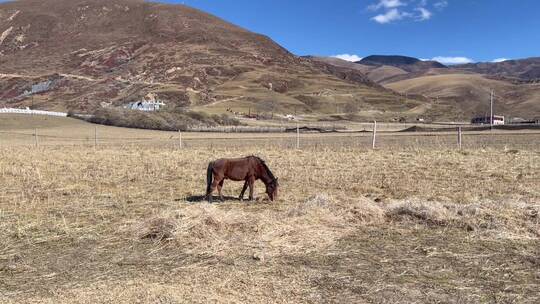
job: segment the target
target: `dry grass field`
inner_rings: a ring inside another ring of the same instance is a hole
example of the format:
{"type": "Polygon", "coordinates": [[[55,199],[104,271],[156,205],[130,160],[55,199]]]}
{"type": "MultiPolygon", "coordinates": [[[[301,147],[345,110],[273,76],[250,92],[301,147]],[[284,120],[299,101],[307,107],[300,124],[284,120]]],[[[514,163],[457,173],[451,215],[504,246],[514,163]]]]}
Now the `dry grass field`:
{"type": "MultiPolygon", "coordinates": [[[[0,136],[4,143],[0,148],[0,303],[395,303],[538,303],[540,299],[540,146],[539,135],[504,136],[506,144],[480,146],[459,151],[440,142],[416,142],[416,146],[399,148],[400,136],[388,136],[380,140],[396,143],[372,152],[363,146],[345,145],[351,139],[321,138],[299,150],[278,144],[275,134],[261,141],[234,138],[217,141],[218,134],[202,134],[207,140],[195,141],[195,134],[187,134],[193,137],[183,149],[167,144],[108,143],[94,149],[91,145],[52,141],[39,147],[10,141],[6,135],[0,136]],[[252,154],[262,156],[281,180],[280,200],[271,204],[265,197],[263,184],[257,184],[257,201],[240,203],[236,198],[243,184],[226,182],[224,190],[228,200],[212,205],[203,202],[206,165],[217,157],[233,157],[252,154]]],[[[107,129],[102,134],[129,137],[167,136],[165,132],[107,129]]],[[[64,128],[67,135],[77,129],[73,126],[64,128]]]]}

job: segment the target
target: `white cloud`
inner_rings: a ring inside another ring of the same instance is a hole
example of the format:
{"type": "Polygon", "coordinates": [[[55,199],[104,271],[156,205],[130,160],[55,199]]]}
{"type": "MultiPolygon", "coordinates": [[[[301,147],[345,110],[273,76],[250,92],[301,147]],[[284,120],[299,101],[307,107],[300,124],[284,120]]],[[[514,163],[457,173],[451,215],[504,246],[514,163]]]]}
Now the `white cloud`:
{"type": "Polygon", "coordinates": [[[440,62],[441,63],[447,65],[452,65],[461,64],[472,63],[475,61],[471,59],[466,57],[452,57],[438,56],[431,59],[431,60],[440,62]]]}
{"type": "Polygon", "coordinates": [[[378,10],[382,8],[390,9],[395,8],[402,6],[405,6],[405,3],[401,2],[401,0],[379,0],[379,2],[375,4],[370,5],[368,8],[372,10],[378,10]]]}
{"type": "Polygon", "coordinates": [[[432,18],[434,10],[442,11],[448,4],[448,0],[376,0],[378,1],[368,6],[368,9],[374,11],[383,11],[370,19],[381,24],[386,24],[405,19],[410,19],[418,21],[425,21],[432,18]]]}
{"type": "Polygon", "coordinates": [[[372,18],[372,20],[376,21],[377,23],[384,24],[403,19],[406,16],[397,9],[391,9],[384,14],[380,14],[372,18]]]}
{"type": "Polygon", "coordinates": [[[433,5],[436,9],[441,10],[447,7],[448,5],[448,1],[445,0],[441,0],[437,2],[433,5]]]}
{"type": "Polygon", "coordinates": [[[509,60],[508,58],[498,58],[496,59],[495,59],[491,62],[495,63],[498,63],[503,62],[509,60]]]}
{"type": "Polygon", "coordinates": [[[362,60],[362,57],[359,56],[354,54],[339,54],[341,55],[336,55],[331,57],[337,58],[348,61],[352,62],[356,62],[362,60]]]}
{"type": "Polygon", "coordinates": [[[432,17],[432,13],[428,10],[426,8],[420,7],[415,10],[419,11],[420,15],[418,16],[418,20],[421,21],[428,20],[432,17]]]}

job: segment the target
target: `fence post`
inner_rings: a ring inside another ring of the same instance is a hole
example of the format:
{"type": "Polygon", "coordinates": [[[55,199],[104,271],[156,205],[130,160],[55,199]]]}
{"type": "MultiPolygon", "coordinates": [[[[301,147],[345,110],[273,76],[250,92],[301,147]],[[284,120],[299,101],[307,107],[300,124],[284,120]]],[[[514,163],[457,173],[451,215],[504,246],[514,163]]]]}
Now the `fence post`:
{"type": "Polygon", "coordinates": [[[377,127],[377,123],[375,120],[373,126],[372,143],[372,149],[375,149],[376,147],[376,139],[377,127]]]}
{"type": "Polygon", "coordinates": [[[300,132],[299,125],[297,122],[297,135],[296,148],[299,149],[300,149],[300,132]]]}
{"type": "Polygon", "coordinates": [[[178,131],[179,135],[179,148],[182,149],[183,147],[182,138],[182,134],[181,130],[178,131]]]}
{"type": "Polygon", "coordinates": [[[35,147],[39,147],[39,143],[38,138],[37,128],[35,129],[34,130],[34,139],[35,147]]]}
{"type": "Polygon", "coordinates": [[[462,148],[462,127],[460,127],[462,126],[458,127],[458,144],[460,151],[462,148]]]}

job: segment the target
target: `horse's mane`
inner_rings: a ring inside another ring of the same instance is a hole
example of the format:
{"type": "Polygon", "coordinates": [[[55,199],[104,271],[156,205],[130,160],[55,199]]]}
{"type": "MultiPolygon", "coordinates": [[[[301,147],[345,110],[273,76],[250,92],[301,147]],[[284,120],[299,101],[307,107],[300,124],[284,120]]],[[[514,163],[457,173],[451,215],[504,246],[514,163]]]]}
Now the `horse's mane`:
{"type": "Polygon", "coordinates": [[[264,160],[257,156],[252,155],[251,157],[252,157],[258,160],[262,165],[264,167],[266,171],[269,175],[272,180],[276,180],[275,176],[273,174],[269,168],[264,160]]]}

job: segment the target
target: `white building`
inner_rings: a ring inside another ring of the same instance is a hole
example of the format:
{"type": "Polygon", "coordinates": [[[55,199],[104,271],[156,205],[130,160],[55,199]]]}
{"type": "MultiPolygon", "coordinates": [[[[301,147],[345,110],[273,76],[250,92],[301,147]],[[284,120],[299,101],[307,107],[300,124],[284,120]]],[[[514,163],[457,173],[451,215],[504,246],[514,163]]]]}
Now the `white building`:
{"type": "Polygon", "coordinates": [[[491,121],[493,121],[493,125],[504,125],[505,123],[505,117],[503,116],[497,115],[493,115],[493,117],[487,116],[482,116],[474,117],[471,121],[472,124],[491,124],[491,121]]]}
{"type": "Polygon", "coordinates": [[[132,110],[146,111],[147,112],[157,111],[167,105],[161,101],[157,99],[156,95],[152,93],[149,93],[148,95],[144,97],[141,101],[133,102],[130,103],[124,106],[124,108],[132,110]]]}
{"type": "Polygon", "coordinates": [[[37,94],[48,91],[51,87],[53,83],[51,80],[43,82],[33,85],[32,86],[30,91],[26,90],[23,94],[25,96],[31,95],[33,94],[37,94]]]}
{"type": "Polygon", "coordinates": [[[127,105],[124,106],[124,108],[132,110],[137,110],[150,112],[153,111],[157,111],[161,109],[161,108],[165,106],[165,103],[158,101],[151,102],[145,101],[140,101],[138,102],[132,102],[127,105]]]}

